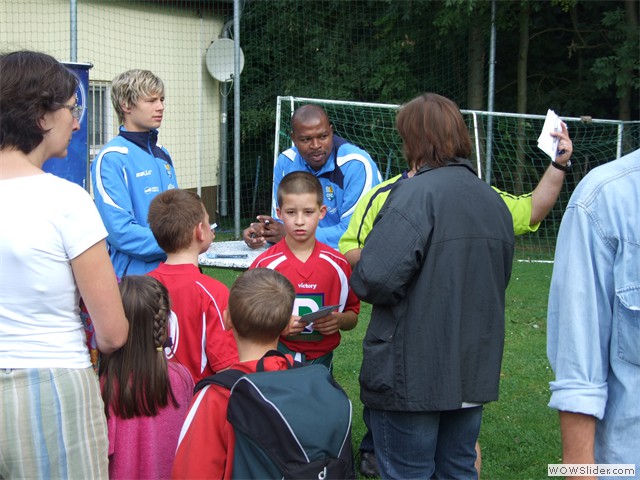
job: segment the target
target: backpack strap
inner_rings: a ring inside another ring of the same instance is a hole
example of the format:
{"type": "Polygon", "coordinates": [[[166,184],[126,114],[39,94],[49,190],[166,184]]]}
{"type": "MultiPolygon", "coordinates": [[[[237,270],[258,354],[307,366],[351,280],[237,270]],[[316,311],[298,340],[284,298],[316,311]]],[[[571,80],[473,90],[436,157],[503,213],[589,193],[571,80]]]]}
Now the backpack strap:
{"type": "Polygon", "coordinates": [[[256,372],[264,372],[264,362],[265,358],[270,357],[279,357],[285,360],[287,364],[287,369],[303,367],[308,364],[300,362],[294,360],[293,363],[290,362],[288,357],[283,353],[277,350],[269,350],[258,362],[256,368],[256,372]]]}
{"type": "Polygon", "coordinates": [[[237,381],[239,379],[247,373],[236,369],[228,369],[230,370],[225,370],[204,378],[197,383],[194,389],[194,396],[199,391],[208,385],[213,384],[221,386],[230,390],[237,381]]]}
{"type": "MultiPolygon", "coordinates": [[[[202,379],[197,383],[194,389],[194,395],[206,386],[210,384],[214,384],[222,386],[230,390],[239,379],[248,373],[235,369],[228,369],[202,379]]],[[[256,372],[264,372],[264,362],[266,357],[281,357],[287,362],[287,369],[302,367],[306,364],[294,361],[293,363],[290,362],[288,357],[282,352],[275,350],[269,350],[258,362],[256,368],[256,372]]]]}

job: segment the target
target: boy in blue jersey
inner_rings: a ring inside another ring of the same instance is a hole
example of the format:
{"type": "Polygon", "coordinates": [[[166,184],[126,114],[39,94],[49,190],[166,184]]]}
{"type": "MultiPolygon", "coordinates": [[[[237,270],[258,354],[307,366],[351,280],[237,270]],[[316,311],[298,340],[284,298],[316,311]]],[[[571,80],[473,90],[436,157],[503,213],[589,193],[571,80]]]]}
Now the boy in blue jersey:
{"type": "Polygon", "coordinates": [[[111,93],[112,103],[121,123],[119,135],[105,145],[91,166],[92,182],[96,205],[108,232],[107,241],[111,259],[117,276],[146,274],[167,257],[155,239],[147,223],[147,216],[150,203],[157,194],[178,187],[174,167],[168,151],[157,143],[158,130],[163,119],[165,91],[163,81],[150,71],[135,69],[120,74],[113,80],[111,93]]]}
{"type": "Polygon", "coordinates": [[[381,177],[376,165],[367,152],[336,135],[325,111],[318,105],[308,104],[297,109],[291,119],[291,139],[295,145],[280,154],[274,167],[273,202],[272,216],[262,215],[243,232],[243,238],[249,247],[256,248],[263,246],[267,243],[276,243],[284,237],[284,227],[278,219],[275,209],[278,186],[285,175],[295,171],[305,171],[311,173],[320,181],[323,192],[323,202],[327,207],[327,215],[320,221],[316,234],[317,240],[337,249],[339,239],[346,230],[355,207],[359,200],[373,187],[381,183],[381,177]]]}

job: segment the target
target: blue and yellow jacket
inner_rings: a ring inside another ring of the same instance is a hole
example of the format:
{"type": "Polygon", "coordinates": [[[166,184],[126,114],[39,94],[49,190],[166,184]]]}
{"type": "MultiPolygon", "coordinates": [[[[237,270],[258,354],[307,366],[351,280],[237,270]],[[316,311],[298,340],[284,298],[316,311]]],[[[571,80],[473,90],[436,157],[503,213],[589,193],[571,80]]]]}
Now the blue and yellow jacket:
{"type": "Polygon", "coordinates": [[[316,176],[322,185],[324,197],[324,203],[327,207],[327,214],[319,223],[316,233],[317,240],[337,249],[339,239],[346,230],[352,215],[359,200],[373,187],[381,183],[381,176],[375,163],[367,152],[334,134],[333,139],[333,150],[326,163],[317,171],[313,170],[300,155],[296,147],[292,147],[280,154],[274,168],[273,196],[272,201],[272,216],[276,219],[277,191],[280,182],[285,175],[294,171],[306,171],[316,176]]]}
{"type": "Polygon", "coordinates": [[[106,144],[91,165],[92,184],[96,205],[108,232],[107,241],[111,258],[116,274],[120,277],[125,275],[144,274],[156,267],[166,256],[157,243],[147,223],[147,216],[150,203],[155,196],[164,191],[178,187],[175,172],[171,158],[167,150],[157,143],[158,131],[154,130],[147,132],[130,132],[121,127],[119,135],[106,144]]]}

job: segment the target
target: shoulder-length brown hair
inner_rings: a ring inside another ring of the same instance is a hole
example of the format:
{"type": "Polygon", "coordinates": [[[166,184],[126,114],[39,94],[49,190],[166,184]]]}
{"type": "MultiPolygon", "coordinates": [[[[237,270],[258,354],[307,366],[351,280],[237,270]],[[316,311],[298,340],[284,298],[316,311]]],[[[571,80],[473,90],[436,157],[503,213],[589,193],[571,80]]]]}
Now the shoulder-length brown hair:
{"type": "Polygon", "coordinates": [[[465,123],[457,105],[452,101],[440,95],[433,93],[425,93],[405,104],[400,110],[396,119],[396,127],[403,140],[403,151],[409,167],[416,170],[424,165],[428,165],[435,168],[443,166],[458,158],[469,158],[472,150],[471,140],[465,123]]]}
{"type": "Polygon", "coordinates": [[[171,401],[174,407],[178,407],[178,403],[174,395],[169,381],[167,360],[163,348],[167,335],[168,321],[170,313],[170,302],[167,288],[151,276],[124,276],[120,283],[120,288],[125,314],[130,324],[127,343],[117,351],[103,357],[100,366],[102,393],[107,419],[110,406],[116,416],[125,419],[142,416],[154,416],[171,401]]]}

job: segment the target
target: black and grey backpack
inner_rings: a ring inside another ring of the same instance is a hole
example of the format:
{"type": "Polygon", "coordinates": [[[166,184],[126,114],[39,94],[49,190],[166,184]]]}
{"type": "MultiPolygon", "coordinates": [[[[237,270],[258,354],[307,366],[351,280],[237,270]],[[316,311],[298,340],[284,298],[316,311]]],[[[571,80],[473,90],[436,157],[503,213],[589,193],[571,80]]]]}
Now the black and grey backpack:
{"type": "MultiPolygon", "coordinates": [[[[355,478],[351,440],[352,405],[344,391],[334,379],[326,367],[319,365],[290,364],[287,370],[263,372],[263,357],[258,364],[257,372],[248,374],[238,370],[227,370],[201,380],[196,386],[195,392],[212,383],[231,389],[227,417],[234,429],[236,440],[234,449],[233,478],[244,479],[345,479],[355,478]]],[[[285,355],[276,351],[270,351],[264,356],[285,355]]]]}

